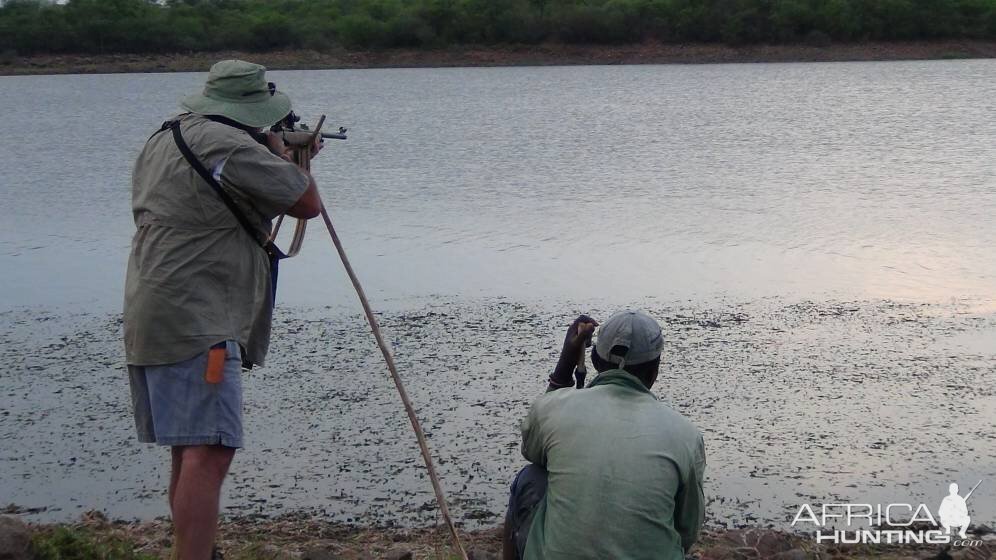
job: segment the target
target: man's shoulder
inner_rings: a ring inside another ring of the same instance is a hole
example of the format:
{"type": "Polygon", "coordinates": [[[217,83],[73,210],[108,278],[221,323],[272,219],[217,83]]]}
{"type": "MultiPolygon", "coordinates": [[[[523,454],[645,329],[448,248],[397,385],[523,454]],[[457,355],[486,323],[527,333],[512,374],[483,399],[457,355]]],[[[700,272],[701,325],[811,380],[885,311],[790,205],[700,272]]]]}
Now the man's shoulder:
{"type": "Polygon", "coordinates": [[[553,409],[563,407],[565,403],[569,402],[571,398],[581,391],[570,389],[558,389],[541,394],[532,401],[531,408],[536,409],[553,409]]]}
{"type": "Polygon", "coordinates": [[[180,120],[182,130],[185,136],[190,136],[189,142],[222,144],[232,149],[237,148],[253,148],[258,147],[266,150],[262,145],[255,141],[249,133],[236,127],[212,120],[203,115],[188,113],[174,117],[180,120]]]}
{"type": "MultiPolygon", "coordinates": [[[[609,404],[613,397],[609,391],[601,390],[599,386],[580,390],[568,389],[555,390],[541,395],[533,401],[532,407],[545,414],[549,414],[561,411],[570,415],[574,411],[586,414],[603,403],[607,406],[616,406],[616,403],[609,404]]],[[[641,399],[640,411],[648,421],[664,430],[695,440],[702,437],[701,431],[686,417],[664,402],[658,400],[649,393],[645,393],[645,399],[641,399]]]]}
{"type": "MultiPolygon", "coordinates": [[[[223,156],[241,149],[265,148],[253,140],[247,132],[209,119],[205,116],[191,113],[182,113],[168,118],[165,123],[178,121],[183,139],[199,157],[216,157],[220,154],[223,156]]],[[[149,138],[139,157],[139,166],[145,161],[154,162],[164,159],[173,160],[176,149],[172,133],[164,128],[149,138]]]]}
{"type": "Polygon", "coordinates": [[[668,426],[669,430],[676,432],[685,437],[692,439],[697,440],[702,438],[702,432],[691,420],[674,409],[669,404],[662,402],[657,402],[655,410],[660,419],[661,424],[668,426]]]}

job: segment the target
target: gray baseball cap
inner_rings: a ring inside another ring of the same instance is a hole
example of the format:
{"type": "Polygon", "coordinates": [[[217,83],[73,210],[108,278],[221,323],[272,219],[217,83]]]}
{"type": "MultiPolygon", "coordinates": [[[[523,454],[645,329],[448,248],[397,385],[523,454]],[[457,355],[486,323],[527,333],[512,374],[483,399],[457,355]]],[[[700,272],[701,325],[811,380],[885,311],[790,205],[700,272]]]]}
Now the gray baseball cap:
{"type": "Polygon", "coordinates": [[[599,357],[620,367],[652,361],[661,355],[663,347],[663,337],[661,328],[657,321],[643,311],[626,310],[615,313],[598,328],[595,343],[595,349],[599,357]],[[621,353],[619,347],[626,348],[621,353]]]}

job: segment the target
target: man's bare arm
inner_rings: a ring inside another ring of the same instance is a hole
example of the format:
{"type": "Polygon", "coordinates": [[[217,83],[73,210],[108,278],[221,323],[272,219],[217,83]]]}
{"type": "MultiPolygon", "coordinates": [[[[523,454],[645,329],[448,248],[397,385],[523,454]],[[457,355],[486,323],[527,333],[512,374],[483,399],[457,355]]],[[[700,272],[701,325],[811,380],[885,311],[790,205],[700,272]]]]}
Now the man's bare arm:
{"type": "MultiPolygon", "coordinates": [[[[301,169],[308,179],[308,187],[302,195],[285,213],[292,217],[302,219],[310,219],[318,216],[321,210],[322,202],[314,179],[309,170],[301,169]]],[[[292,163],[293,159],[280,135],[267,130],[266,134],[267,146],[271,152],[292,163]]],[[[318,135],[311,149],[310,157],[314,157],[319,153],[323,146],[322,138],[318,135]]]]}
{"type": "Polygon", "coordinates": [[[564,344],[557,364],[554,371],[550,376],[547,392],[567,387],[575,387],[573,373],[580,354],[586,346],[590,344],[591,337],[598,322],[586,315],[581,315],[571,324],[565,336],[564,344]]]}
{"type": "Polygon", "coordinates": [[[319,215],[322,207],[322,202],[314,179],[310,173],[302,169],[302,171],[308,178],[309,184],[306,190],[302,195],[285,213],[292,217],[302,219],[310,219],[319,215]]]}

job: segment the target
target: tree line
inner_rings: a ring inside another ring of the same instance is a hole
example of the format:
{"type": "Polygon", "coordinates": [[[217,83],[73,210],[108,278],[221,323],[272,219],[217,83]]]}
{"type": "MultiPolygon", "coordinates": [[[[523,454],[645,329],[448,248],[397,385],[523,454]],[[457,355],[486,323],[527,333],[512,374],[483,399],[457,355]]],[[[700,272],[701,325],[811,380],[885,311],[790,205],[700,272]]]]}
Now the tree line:
{"type": "Polygon", "coordinates": [[[996,39],[996,0],[162,0],[69,0],[63,4],[42,0],[9,0],[0,4],[0,51],[22,53],[152,53],[231,50],[317,49],[437,48],[455,45],[532,44],[550,42],[586,44],[633,43],[642,41],[723,43],[733,45],[750,44],[813,43],[957,38],[996,39]]]}

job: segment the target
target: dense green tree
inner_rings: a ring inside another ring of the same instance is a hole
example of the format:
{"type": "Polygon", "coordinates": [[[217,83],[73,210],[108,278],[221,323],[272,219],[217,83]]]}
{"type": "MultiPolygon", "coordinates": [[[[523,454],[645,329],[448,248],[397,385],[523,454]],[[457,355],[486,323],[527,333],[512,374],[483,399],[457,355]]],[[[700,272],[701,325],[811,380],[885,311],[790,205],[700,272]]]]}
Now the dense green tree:
{"type": "Polygon", "coordinates": [[[621,43],[654,40],[670,42],[720,42],[731,44],[887,40],[954,38],[996,39],[996,0],[158,0],[69,0],[63,4],[47,0],[0,0],[0,52],[41,53],[82,52],[105,53],[143,53],[232,49],[265,50],[288,48],[328,49],[340,46],[352,49],[404,47],[442,47],[455,44],[527,44],[549,41],[576,43],[621,43]]]}
{"type": "Polygon", "coordinates": [[[817,27],[835,38],[844,41],[849,41],[861,37],[864,31],[860,9],[854,5],[854,0],[828,0],[819,4],[816,9],[817,27]]]}

